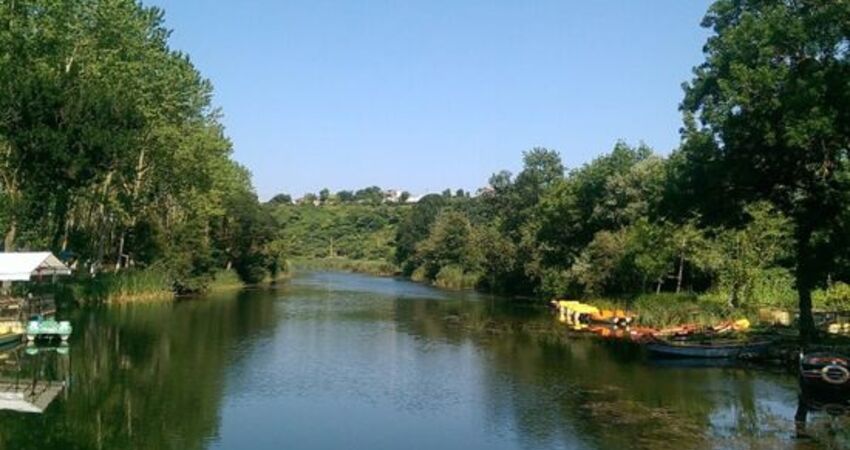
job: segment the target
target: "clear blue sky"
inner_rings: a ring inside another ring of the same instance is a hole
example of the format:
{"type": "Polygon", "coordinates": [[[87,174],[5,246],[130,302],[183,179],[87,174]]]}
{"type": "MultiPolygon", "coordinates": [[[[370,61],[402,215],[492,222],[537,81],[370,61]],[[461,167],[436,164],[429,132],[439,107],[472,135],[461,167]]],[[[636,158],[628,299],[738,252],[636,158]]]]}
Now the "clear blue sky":
{"type": "Polygon", "coordinates": [[[226,129],[234,144],[235,158],[250,169],[261,200],[281,191],[297,195],[327,187],[334,191],[374,185],[405,189],[418,194],[450,188],[473,189],[485,185],[490,174],[505,168],[515,173],[521,166],[521,152],[539,145],[559,150],[568,167],[578,166],[609,150],[619,138],[635,144],[642,140],[664,154],[676,147],[679,138],[681,86],[702,58],[701,49],[707,34],[698,25],[709,4],[709,0],[594,1],[540,0],[530,1],[450,0],[393,1],[257,0],[211,2],[203,0],[156,0],[145,2],[165,8],[167,25],[174,30],[172,46],[188,53],[201,72],[215,84],[215,103],[223,109],[226,129]]]}

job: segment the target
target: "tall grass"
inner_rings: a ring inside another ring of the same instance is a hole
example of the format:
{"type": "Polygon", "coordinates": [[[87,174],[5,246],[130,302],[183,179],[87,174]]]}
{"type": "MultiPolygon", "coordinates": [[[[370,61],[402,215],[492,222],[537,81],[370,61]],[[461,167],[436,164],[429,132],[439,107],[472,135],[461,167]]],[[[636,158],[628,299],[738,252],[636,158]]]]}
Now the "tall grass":
{"type": "Polygon", "coordinates": [[[127,270],[116,273],[101,273],[92,278],[87,277],[72,279],[60,286],[56,296],[68,300],[90,304],[171,299],[174,297],[171,280],[166,271],[158,268],[149,268],[142,270],[127,270]]]}
{"type": "Polygon", "coordinates": [[[715,325],[721,322],[754,317],[753,312],[742,308],[732,309],[716,297],[687,294],[662,293],[660,294],[645,294],[632,299],[595,299],[588,302],[602,309],[625,309],[636,316],[636,323],[643,326],[662,328],[686,324],[715,325]]]}

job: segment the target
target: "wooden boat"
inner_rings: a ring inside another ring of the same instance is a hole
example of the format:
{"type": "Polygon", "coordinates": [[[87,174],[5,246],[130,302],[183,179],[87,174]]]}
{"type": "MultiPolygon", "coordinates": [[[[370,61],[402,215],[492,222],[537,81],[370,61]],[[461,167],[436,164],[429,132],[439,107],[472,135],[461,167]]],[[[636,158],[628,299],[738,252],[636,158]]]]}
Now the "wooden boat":
{"type": "Polygon", "coordinates": [[[804,390],[834,393],[843,393],[850,394],[850,358],[837,352],[824,351],[806,354],[800,353],[800,381],[804,390]]]}
{"type": "Polygon", "coordinates": [[[761,356],[767,351],[771,343],[770,341],[745,342],[735,341],[711,341],[703,342],[673,341],[656,339],[646,344],[647,350],[654,355],[664,357],[689,358],[733,358],[761,356]]]}

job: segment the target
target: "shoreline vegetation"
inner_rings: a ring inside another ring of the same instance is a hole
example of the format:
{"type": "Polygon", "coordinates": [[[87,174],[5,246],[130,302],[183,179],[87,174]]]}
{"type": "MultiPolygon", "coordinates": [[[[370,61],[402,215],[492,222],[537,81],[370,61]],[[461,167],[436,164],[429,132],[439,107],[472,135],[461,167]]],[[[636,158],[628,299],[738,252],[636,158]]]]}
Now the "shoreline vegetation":
{"type": "Polygon", "coordinates": [[[179,295],[175,290],[171,280],[165,271],[147,270],[130,270],[117,273],[100,274],[96,277],[76,278],[62,281],[52,288],[57,300],[66,305],[95,305],[142,302],[172,301],[179,298],[194,297],[198,295],[274,284],[288,279],[291,275],[288,271],[280,272],[277,277],[268,276],[258,282],[250,284],[245,283],[234,270],[222,270],[215,273],[206,283],[203,291],[179,295]]]}

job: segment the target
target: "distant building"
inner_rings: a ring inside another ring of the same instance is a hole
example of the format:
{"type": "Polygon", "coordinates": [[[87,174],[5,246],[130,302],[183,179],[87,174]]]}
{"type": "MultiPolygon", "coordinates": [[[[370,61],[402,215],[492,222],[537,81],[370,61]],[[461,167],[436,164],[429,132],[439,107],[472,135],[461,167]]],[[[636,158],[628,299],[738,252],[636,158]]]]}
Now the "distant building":
{"type": "Polygon", "coordinates": [[[384,191],[384,201],[391,203],[396,203],[400,202],[404,193],[403,191],[394,189],[384,191]]]}
{"type": "Polygon", "coordinates": [[[481,196],[486,196],[491,195],[495,193],[495,189],[491,186],[487,185],[489,186],[482,187],[478,189],[477,190],[475,195],[476,197],[481,196]]]}

